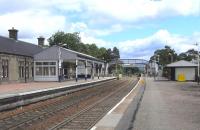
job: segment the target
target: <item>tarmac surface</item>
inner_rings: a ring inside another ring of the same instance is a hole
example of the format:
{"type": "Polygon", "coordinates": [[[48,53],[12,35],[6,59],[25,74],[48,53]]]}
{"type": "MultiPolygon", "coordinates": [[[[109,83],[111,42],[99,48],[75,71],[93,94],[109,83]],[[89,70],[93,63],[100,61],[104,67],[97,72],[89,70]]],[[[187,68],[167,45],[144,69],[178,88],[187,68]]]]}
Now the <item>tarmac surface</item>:
{"type": "Polygon", "coordinates": [[[162,81],[155,81],[151,78],[147,78],[146,81],[147,86],[143,96],[143,98],[141,102],[135,119],[132,125],[132,130],[200,130],[200,84],[198,87],[197,83],[191,82],[184,82],[162,81]]]}

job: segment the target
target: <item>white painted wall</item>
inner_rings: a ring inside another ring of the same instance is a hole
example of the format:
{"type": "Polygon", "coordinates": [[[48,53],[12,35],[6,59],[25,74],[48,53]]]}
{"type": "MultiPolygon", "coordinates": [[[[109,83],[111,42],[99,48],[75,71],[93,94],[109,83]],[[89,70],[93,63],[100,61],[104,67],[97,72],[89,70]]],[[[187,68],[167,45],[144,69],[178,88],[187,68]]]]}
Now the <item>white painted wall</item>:
{"type": "Polygon", "coordinates": [[[175,80],[178,80],[178,75],[180,74],[184,74],[185,75],[185,79],[188,80],[195,80],[195,68],[175,68],[175,80]]]}
{"type": "Polygon", "coordinates": [[[56,75],[54,76],[40,76],[36,75],[36,62],[38,61],[34,61],[34,81],[59,81],[58,76],[58,62],[56,61],[39,61],[42,62],[55,62],[56,64],[56,75]]]}

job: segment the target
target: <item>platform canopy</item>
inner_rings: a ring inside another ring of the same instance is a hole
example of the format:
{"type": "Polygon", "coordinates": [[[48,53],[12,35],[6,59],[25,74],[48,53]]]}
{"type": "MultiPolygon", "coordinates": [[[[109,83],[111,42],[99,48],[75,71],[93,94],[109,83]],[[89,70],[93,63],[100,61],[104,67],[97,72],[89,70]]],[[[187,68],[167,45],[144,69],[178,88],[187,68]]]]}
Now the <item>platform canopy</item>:
{"type": "Polygon", "coordinates": [[[63,61],[68,60],[76,60],[74,59],[82,60],[95,61],[97,63],[104,63],[104,61],[96,58],[92,56],[85,54],[81,53],[68,49],[54,45],[54,46],[51,47],[46,49],[39,53],[35,55],[34,56],[34,60],[38,61],[43,60],[65,60],[63,61]]]}
{"type": "Polygon", "coordinates": [[[194,63],[187,61],[183,60],[179,60],[181,61],[174,62],[170,64],[169,64],[165,67],[176,67],[174,68],[179,67],[197,67],[198,65],[194,63]]]}
{"type": "Polygon", "coordinates": [[[78,78],[79,77],[83,77],[87,80],[88,77],[93,77],[94,79],[95,73],[98,77],[102,75],[105,64],[105,62],[92,56],[78,52],[71,50],[58,46],[54,46],[50,47],[35,55],[34,56],[34,80],[37,81],[60,81],[64,79],[69,79],[76,78],[76,82],[78,78]]]}

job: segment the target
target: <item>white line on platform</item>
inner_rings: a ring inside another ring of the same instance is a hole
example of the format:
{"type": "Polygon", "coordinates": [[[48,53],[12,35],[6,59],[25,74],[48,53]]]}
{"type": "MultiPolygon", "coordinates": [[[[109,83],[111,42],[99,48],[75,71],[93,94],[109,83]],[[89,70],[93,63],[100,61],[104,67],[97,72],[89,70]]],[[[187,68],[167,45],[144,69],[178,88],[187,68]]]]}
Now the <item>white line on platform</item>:
{"type": "MultiPolygon", "coordinates": [[[[139,82],[141,79],[140,77],[140,79],[133,89],[126,95],[123,99],[110,110],[106,115],[106,116],[112,113],[114,110],[115,109],[129,96],[137,87],[138,85],[139,87],[139,82]]],[[[97,126],[93,126],[90,130],[96,130],[97,126]]]]}
{"type": "Polygon", "coordinates": [[[97,127],[95,126],[90,129],[91,130],[96,130],[97,127]]]}
{"type": "Polygon", "coordinates": [[[126,95],[123,99],[110,110],[106,115],[107,115],[111,114],[114,110],[115,109],[129,96],[137,87],[139,83],[140,80],[139,80],[135,87],[126,95]]]}

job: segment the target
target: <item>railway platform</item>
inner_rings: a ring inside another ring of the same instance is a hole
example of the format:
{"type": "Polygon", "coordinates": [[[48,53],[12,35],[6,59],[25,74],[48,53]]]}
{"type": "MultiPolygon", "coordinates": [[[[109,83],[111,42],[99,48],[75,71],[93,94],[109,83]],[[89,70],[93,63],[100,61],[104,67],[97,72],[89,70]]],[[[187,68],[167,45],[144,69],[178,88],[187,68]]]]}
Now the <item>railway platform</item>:
{"type": "Polygon", "coordinates": [[[14,107],[24,105],[46,99],[55,97],[66,93],[66,91],[73,91],[73,89],[79,89],[79,87],[83,86],[87,86],[106,81],[114,79],[116,77],[100,77],[102,78],[97,78],[85,80],[79,80],[78,82],[74,81],[56,82],[38,82],[22,83],[10,84],[0,85],[0,111],[3,110],[14,108],[14,107]]]}
{"type": "Polygon", "coordinates": [[[98,122],[97,121],[96,125],[91,128],[91,130],[128,130],[130,125],[130,121],[131,123],[135,117],[140,101],[141,100],[146,86],[145,79],[143,76],[138,82],[134,88],[115,106],[98,122]]]}
{"type": "Polygon", "coordinates": [[[147,77],[146,82],[145,93],[141,83],[138,83],[133,91],[131,92],[123,99],[97,123],[91,130],[173,130],[198,130],[200,127],[200,123],[199,125],[200,118],[199,114],[200,110],[199,97],[200,93],[200,89],[199,85],[195,82],[182,82],[168,81],[162,78],[158,79],[151,78],[147,77]]]}

